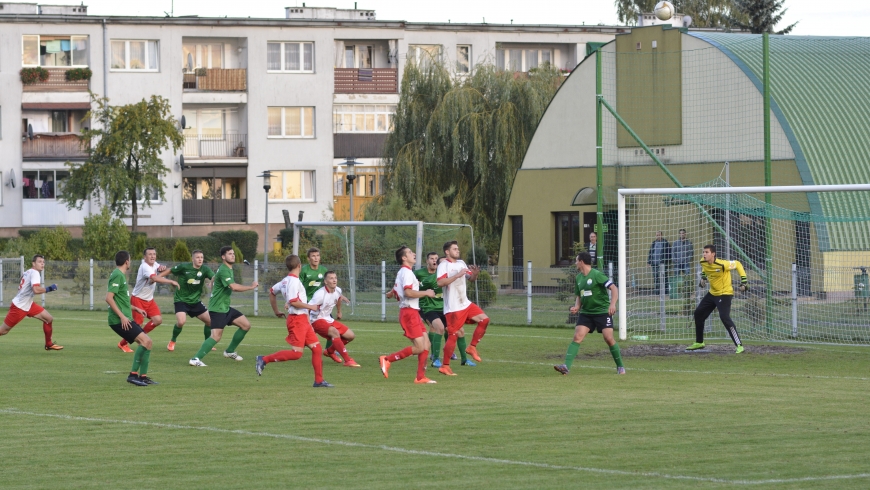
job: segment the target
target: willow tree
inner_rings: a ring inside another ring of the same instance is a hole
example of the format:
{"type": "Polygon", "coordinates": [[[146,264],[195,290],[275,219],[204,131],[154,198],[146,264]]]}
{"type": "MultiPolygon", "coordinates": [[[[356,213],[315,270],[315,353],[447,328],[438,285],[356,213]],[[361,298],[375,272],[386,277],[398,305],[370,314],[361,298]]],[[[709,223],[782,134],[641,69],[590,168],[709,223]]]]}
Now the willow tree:
{"type": "Polygon", "coordinates": [[[509,196],[515,175],[521,164],[532,136],[544,112],[561,84],[562,72],[547,65],[525,74],[499,70],[490,64],[479,64],[471,75],[453,78],[443,63],[429,63],[424,66],[409,62],[405,68],[393,131],[388,135],[385,145],[386,182],[388,191],[381,202],[385,203],[397,195],[410,209],[441,201],[447,209],[459,210],[474,227],[495,247],[500,236],[509,196]]]}
{"type": "Polygon", "coordinates": [[[123,217],[129,212],[132,217],[132,231],[137,231],[139,206],[150,207],[150,199],[142,199],[143,195],[150,189],[156,192],[158,199],[163,200],[165,196],[165,176],[170,171],[164,164],[160,154],[170,148],[176,153],[184,141],[168,100],[158,96],[132,104],[121,106],[110,106],[108,98],[98,98],[92,94],[92,103],[97,106],[85,116],[97,127],[82,131],[81,140],[89,155],[84,163],[65,162],[70,169],[70,174],[64,184],[64,192],[58,197],[70,208],[82,209],[83,203],[93,198],[108,206],[114,216],[123,217]]]}

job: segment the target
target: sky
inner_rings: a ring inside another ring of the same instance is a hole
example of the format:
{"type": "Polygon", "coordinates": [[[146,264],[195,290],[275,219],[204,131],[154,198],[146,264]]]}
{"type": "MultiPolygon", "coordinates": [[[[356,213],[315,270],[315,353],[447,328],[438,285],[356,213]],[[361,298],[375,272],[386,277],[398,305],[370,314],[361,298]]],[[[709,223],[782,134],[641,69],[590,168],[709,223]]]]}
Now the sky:
{"type": "MultiPolygon", "coordinates": [[[[402,20],[414,22],[492,23],[617,25],[616,12],[612,0],[539,0],[534,2],[511,0],[431,0],[427,2],[402,0],[357,0],[358,8],[375,10],[378,20],[402,20]]],[[[227,0],[153,0],[146,2],[133,2],[113,0],[85,0],[89,15],[128,15],[161,16],[173,9],[176,16],[185,15],[275,18],[284,18],[284,6],[302,6],[302,0],[255,0],[251,1],[227,0]]],[[[788,10],[779,28],[800,21],[791,34],[797,35],[844,36],[870,36],[870,2],[863,0],[784,0],[784,5],[788,10]]],[[[355,2],[346,0],[305,0],[306,6],[353,8],[355,2]]],[[[82,0],[45,0],[45,4],[61,4],[78,5],[82,0]]]]}

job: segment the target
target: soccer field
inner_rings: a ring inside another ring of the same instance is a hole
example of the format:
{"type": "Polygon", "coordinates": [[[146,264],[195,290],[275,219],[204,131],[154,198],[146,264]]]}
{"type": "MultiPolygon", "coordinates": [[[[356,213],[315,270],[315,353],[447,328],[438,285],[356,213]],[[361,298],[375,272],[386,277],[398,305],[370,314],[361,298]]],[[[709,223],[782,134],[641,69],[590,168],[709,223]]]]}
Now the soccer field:
{"type": "Polygon", "coordinates": [[[848,346],[748,345],[745,355],[734,355],[732,346],[691,355],[672,345],[621,342],[628,375],[619,377],[600,334],[588,336],[569,376],[560,376],[551,365],[561,363],[573,330],[491,326],[479,349],[484,361],[475,367],[454,366],[458,376],[449,378],[428,370],[437,385],[414,385],[415,357],[394,363],[388,380],[379,371],[376,357],[408,345],[396,322],[350,324],[358,338],[348,348],[362,369],[345,368],[324,358],[325,378],[337,387],[314,390],[309,350],[301,360],[268,365],[261,378],[254,371],[254,356],[285,349],[283,319],[252,317],[253,328],[237,351],[246,359],[239,363],[220,356],[229,336],[205,360],[207,368],[186,365],[202,341],[201,323],[190,320],[173,353],[166,350],[172,324],[156,328],[150,373],[159,385],[139,388],[124,382],[133,357],[116,348],[119,338],[108,328],[104,312],[55,312],[55,340],[66,348],[52,353],[43,350],[40,323],[28,318],[0,340],[0,436],[3,442],[2,488],[603,488],[867,488],[870,484],[870,407],[870,348],[848,346]]]}

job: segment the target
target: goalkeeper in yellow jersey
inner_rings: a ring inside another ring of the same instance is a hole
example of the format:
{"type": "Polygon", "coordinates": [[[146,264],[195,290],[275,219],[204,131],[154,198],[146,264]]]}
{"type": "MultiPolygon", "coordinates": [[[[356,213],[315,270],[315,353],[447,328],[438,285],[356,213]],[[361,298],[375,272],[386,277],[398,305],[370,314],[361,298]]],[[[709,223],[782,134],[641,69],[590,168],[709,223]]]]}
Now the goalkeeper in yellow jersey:
{"type": "Polygon", "coordinates": [[[726,328],[726,330],[736,346],[736,353],[742,353],[744,349],[733,321],[730,316],[731,302],[734,295],[732,284],[731,271],[736,269],[740,276],[739,292],[749,291],[749,287],[745,271],[741,263],[735,260],[716,259],[716,249],[714,245],[705,245],[703,251],[703,258],[699,261],[702,268],[702,277],[699,287],[704,288],[708,279],[711,287],[695,310],[694,315],[696,334],[696,342],[690,346],[686,350],[690,351],[704,348],[704,323],[714,309],[718,309],[720,318],[726,328]]]}

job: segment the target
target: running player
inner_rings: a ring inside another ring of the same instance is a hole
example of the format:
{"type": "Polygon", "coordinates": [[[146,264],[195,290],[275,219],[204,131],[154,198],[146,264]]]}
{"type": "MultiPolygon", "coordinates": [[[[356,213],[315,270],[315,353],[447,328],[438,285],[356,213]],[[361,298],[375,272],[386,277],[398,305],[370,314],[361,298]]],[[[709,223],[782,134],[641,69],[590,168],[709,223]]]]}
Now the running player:
{"type": "Polygon", "coordinates": [[[486,314],[474,303],[469,300],[466,293],[467,280],[476,281],[480,269],[475,266],[467,266],[465,262],[460,259],[460,250],[456,241],[451,241],[444,244],[444,249],[446,260],[439,264],[436,272],[438,285],[444,289],[444,310],[447,321],[447,330],[448,336],[444,350],[443,366],[438,369],[440,373],[450,376],[455,375],[449,366],[450,358],[453,353],[458,341],[458,331],[466,324],[477,324],[473,334],[471,344],[465,351],[477,362],[482,362],[476,347],[484,335],[490,320],[486,314]]]}
{"type": "Polygon", "coordinates": [[[256,289],[258,282],[254,280],[249,287],[235,283],[232,267],[235,262],[235,255],[232,247],[225,246],[220,249],[220,254],[223,262],[216,273],[208,308],[211,324],[211,336],[205,340],[194,358],[190,359],[189,366],[206,367],[201,359],[221,340],[224,328],[228,325],[234,325],[238,327],[227,349],[223,352],[224,357],[239,361],[244,359],[236,353],[236,349],[252,326],[249,321],[240,311],[230,307],[230,299],[232,292],[242,292],[256,289]]]}
{"type": "Polygon", "coordinates": [[[353,360],[347,351],[346,347],[355,337],[354,332],[341,322],[341,302],[350,303],[349,299],[342,295],[342,291],[337,285],[337,274],[333,271],[327,271],[324,277],[324,286],[316,291],[308,304],[319,306],[318,310],[312,310],[310,314],[310,321],[315,332],[322,337],[330,340],[332,345],[326,349],[325,354],[336,362],[348,367],[359,368],[359,364],[353,360]],[[330,315],[334,308],[336,312],[335,319],[330,315]]]}
{"type": "Polygon", "coordinates": [[[323,379],[322,370],[322,348],[309,321],[309,312],[319,310],[318,306],[308,304],[304,286],[298,276],[302,267],[300,258],[296,255],[290,255],[285,258],[285,265],[289,271],[288,275],[270,289],[270,303],[276,316],[281,317],[286,315],[277,309],[276,295],[280,292],[285,300],[288,335],[284,340],[291,346],[291,350],[282,350],[266,356],[257,356],[255,367],[258,376],[262,375],[263,370],[268,363],[288,361],[300,359],[306,345],[312,352],[312,365],[315,375],[314,388],[330,388],[335,387],[323,379]]]}
{"type": "Polygon", "coordinates": [[[741,342],[734,322],[730,316],[731,304],[734,294],[731,275],[731,271],[736,269],[740,277],[739,291],[743,292],[750,289],[745,271],[741,263],[735,260],[731,261],[716,258],[716,249],[714,245],[706,245],[703,249],[703,257],[700,261],[702,271],[701,288],[706,287],[706,279],[710,280],[710,289],[698,305],[694,313],[696,332],[696,342],[686,349],[690,351],[704,348],[704,323],[714,309],[718,309],[720,318],[728,333],[735,345],[737,354],[744,352],[744,347],[741,342]]]}
{"type": "Polygon", "coordinates": [[[126,275],[130,265],[130,254],[126,251],[118,251],[115,256],[116,269],[109,276],[107,292],[105,300],[109,306],[108,311],[108,323],[110,328],[129,343],[137,342],[139,346],[135,352],[131,370],[127,378],[127,382],[139,386],[158,384],[147,376],[150,359],[152,340],[135,321],[131,321],[132,310],[137,310],[141,314],[146,313],[136,306],[132,306],[126,275]]]}
{"type": "MultiPolygon", "coordinates": [[[[437,267],[442,260],[436,252],[430,252],[427,256],[426,267],[413,271],[420,283],[420,290],[432,290],[436,293],[434,298],[424,297],[419,300],[422,318],[429,326],[429,332],[428,336],[431,346],[432,367],[442,368],[441,353],[442,339],[445,335],[446,318],[444,314],[442,288],[438,286],[436,273],[437,267]]],[[[457,333],[457,345],[462,356],[462,365],[475,366],[474,361],[467,359],[465,333],[463,326],[457,333]]],[[[450,359],[456,359],[455,353],[450,359]]]]}
{"type": "MultiPolygon", "coordinates": [[[[156,262],[157,253],[155,248],[149,247],[143,251],[143,258],[138,270],[137,277],[132,293],[131,304],[146,312],[144,316],[136,310],[133,311],[133,321],[141,326],[145,317],[149,317],[149,322],[142,326],[143,331],[147,334],[163,322],[159,307],[154,299],[154,294],[157,283],[170,284],[178,288],[178,282],[160,276],[159,273],[166,271],[166,267],[161,265],[156,262]]],[[[134,352],[129,348],[127,340],[123,340],[117,345],[123,352],[134,352]]]]}
{"type": "Polygon", "coordinates": [[[174,351],[177,338],[186,322],[188,316],[199,318],[204,324],[204,338],[208,339],[211,334],[210,317],[206,308],[201,301],[205,281],[214,278],[214,273],[209,267],[202,267],[204,262],[204,253],[200,250],[193,250],[192,255],[192,262],[179,264],[158,274],[162,278],[171,273],[179,280],[179,287],[174,294],[174,307],[176,319],[176,323],[173,328],[172,337],[167,347],[168,351],[174,351]]]}
{"type": "Polygon", "coordinates": [[[48,311],[33,301],[34,295],[57,290],[57,285],[53,284],[47,287],[41,285],[41,273],[44,269],[45,259],[43,255],[37,254],[32,257],[32,267],[26,271],[20,279],[18,293],[13,299],[6,317],[0,329],[0,336],[5,335],[25,317],[35,318],[43,322],[43,330],[46,350],[62,350],[63,346],[57,344],[52,340],[53,328],[53,318],[48,311]]]}
{"type": "Polygon", "coordinates": [[[576,256],[575,266],[578,272],[575,278],[575,305],[569,309],[572,314],[579,313],[576,326],[573,341],[569,346],[566,355],[564,364],[554,366],[554,369],[562,374],[567,375],[580,348],[580,344],[589,332],[600,332],[609,348],[617,367],[617,374],[625,374],[625,369],[622,361],[620,349],[613,336],[613,327],[612,316],[615,312],[618,299],[618,289],[609,278],[597,269],[593,268],[593,260],[589,252],[582,252],[576,256]],[[607,297],[610,289],[611,297],[607,297]]]}
{"type": "Polygon", "coordinates": [[[399,302],[399,321],[405,336],[412,341],[412,345],[391,354],[379,357],[379,363],[384,377],[388,379],[388,374],[391,363],[415,354],[419,357],[415,384],[433,384],[437,382],[426,377],[425,372],[430,346],[419,311],[419,299],[423,297],[434,298],[435,294],[433,290],[419,291],[420,284],[411,268],[416,262],[416,254],[406,246],[401,246],[395,253],[397,263],[402,266],[397,275],[394,288],[385,295],[389,298],[396,298],[399,302]]]}
{"type": "MultiPolygon", "coordinates": [[[[311,299],[316,291],[322,287],[327,268],[321,264],[321,254],[319,249],[313,246],[307,250],[307,264],[303,265],[299,277],[305,289],[306,297],[311,299]]],[[[331,339],[327,339],[326,347],[323,349],[323,355],[332,358],[326,353],[331,347],[331,339]]]]}

